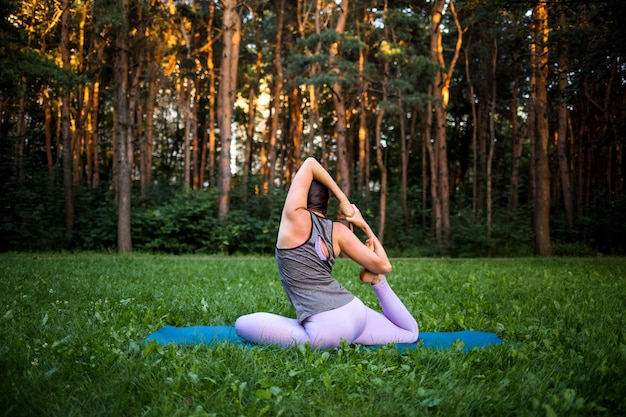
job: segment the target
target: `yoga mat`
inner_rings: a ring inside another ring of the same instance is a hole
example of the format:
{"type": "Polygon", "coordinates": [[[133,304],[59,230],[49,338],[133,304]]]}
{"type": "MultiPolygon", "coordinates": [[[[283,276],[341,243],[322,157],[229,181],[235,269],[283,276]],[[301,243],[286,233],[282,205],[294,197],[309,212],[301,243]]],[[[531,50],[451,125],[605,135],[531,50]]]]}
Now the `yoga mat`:
{"type": "MultiPolygon", "coordinates": [[[[247,342],[236,334],[234,327],[230,326],[202,326],[176,327],[168,325],[152,333],[145,339],[144,344],[153,340],[164,346],[170,343],[185,345],[212,344],[228,342],[250,346],[255,346],[247,342]]],[[[444,350],[452,348],[457,340],[463,343],[463,351],[470,351],[475,348],[486,347],[492,345],[499,345],[503,342],[493,333],[477,331],[458,331],[456,332],[420,332],[418,341],[414,343],[398,343],[394,345],[400,352],[405,352],[409,349],[415,350],[421,347],[426,348],[444,350]]],[[[369,345],[362,347],[376,349],[382,345],[369,345]]]]}

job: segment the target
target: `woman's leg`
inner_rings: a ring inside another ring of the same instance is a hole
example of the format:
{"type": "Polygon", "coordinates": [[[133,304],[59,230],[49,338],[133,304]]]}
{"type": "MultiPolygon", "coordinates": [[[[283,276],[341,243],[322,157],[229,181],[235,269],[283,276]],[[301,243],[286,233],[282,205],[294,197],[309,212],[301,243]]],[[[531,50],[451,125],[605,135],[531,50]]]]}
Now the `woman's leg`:
{"type": "Polygon", "coordinates": [[[303,323],[303,325],[311,341],[311,345],[323,349],[335,347],[339,347],[342,339],[348,344],[353,342],[365,329],[367,318],[367,308],[356,296],[352,301],[345,305],[336,309],[316,314],[306,319],[303,323]]]}
{"type": "Polygon", "coordinates": [[[367,308],[367,323],[363,332],[353,342],[366,345],[394,343],[412,343],[417,340],[419,333],[418,325],[415,319],[406,308],[402,302],[393,291],[386,280],[386,278],[371,286],[378,297],[384,314],[381,314],[371,309],[367,308]]]}
{"type": "Polygon", "coordinates": [[[300,343],[305,343],[310,340],[303,326],[295,319],[289,318],[271,313],[260,312],[242,316],[237,319],[235,324],[236,334],[250,342],[261,344],[275,344],[281,346],[291,346],[300,343]]]}
{"type": "Polygon", "coordinates": [[[248,341],[261,344],[273,344],[281,346],[291,346],[308,342],[314,347],[325,349],[340,346],[341,339],[351,344],[356,337],[362,333],[365,327],[367,318],[367,307],[358,299],[356,298],[349,303],[336,309],[316,314],[306,319],[301,326],[297,320],[270,313],[255,313],[239,317],[235,324],[237,334],[248,341]]]}

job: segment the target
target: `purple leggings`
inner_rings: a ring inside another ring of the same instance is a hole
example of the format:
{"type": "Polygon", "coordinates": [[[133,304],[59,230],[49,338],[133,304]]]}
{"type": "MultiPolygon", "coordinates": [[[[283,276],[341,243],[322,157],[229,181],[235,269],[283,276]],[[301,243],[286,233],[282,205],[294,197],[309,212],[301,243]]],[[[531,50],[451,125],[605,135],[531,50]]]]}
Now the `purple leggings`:
{"type": "Polygon", "coordinates": [[[312,347],[326,348],[339,347],[341,340],[351,343],[366,345],[394,343],[411,343],[417,340],[419,333],[417,322],[411,315],[402,302],[393,291],[385,279],[372,287],[379,300],[384,314],[377,312],[366,306],[357,297],[342,307],[310,316],[301,325],[297,320],[270,313],[259,312],[239,317],[235,324],[237,334],[248,341],[261,344],[275,344],[281,346],[290,346],[310,342],[312,347]]]}

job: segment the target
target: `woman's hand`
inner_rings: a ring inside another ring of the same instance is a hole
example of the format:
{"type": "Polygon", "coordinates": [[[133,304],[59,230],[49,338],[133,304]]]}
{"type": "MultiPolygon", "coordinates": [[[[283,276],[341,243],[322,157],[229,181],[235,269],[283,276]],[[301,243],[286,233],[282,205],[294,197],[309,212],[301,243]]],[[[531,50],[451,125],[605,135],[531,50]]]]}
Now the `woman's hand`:
{"type": "Polygon", "coordinates": [[[342,214],[346,219],[354,214],[356,206],[355,205],[350,203],[350,201],[346,199],[345,201],[340,201],[339,204],[339,212],[340,218],[342,214]]]}
{"type": "Polygon", "coordinates": [[[363,218],[361,213],[360,210],[356,207],[357,206],[353,204],[351,205],[352,209],[352,215],[348,215],[348,214],[344,212],[346,215],[346,220],[355,226],[362,229],[366,227],[368,225],[367,224],[363,218]]]}

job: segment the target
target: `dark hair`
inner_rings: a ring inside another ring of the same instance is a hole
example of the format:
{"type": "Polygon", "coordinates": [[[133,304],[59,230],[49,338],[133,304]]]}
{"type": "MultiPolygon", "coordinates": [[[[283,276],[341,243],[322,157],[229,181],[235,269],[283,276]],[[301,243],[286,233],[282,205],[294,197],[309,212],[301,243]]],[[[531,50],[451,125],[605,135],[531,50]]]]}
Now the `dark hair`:
{"type": "Polygon", "coordinates": [[[313,180],[310,186],[307,199],[307,208],[311,210],[316,210],[320,212],[325,215],[328,209],[329,201],[330,197],[328,188],[317,180],[313,180]]]}

